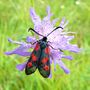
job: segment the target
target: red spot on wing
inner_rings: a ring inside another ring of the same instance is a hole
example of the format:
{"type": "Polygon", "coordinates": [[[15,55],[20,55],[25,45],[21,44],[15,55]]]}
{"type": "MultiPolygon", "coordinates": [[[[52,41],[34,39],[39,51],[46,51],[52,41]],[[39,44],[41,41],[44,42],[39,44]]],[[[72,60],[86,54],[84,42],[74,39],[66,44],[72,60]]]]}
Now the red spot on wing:
{"type": "Polygon", "coordinates": [[[32,63],[30,61],[27,65],[28,67],[32,67],[32,63]]]}
{"type": "Polygon", "coordinates": [[[46,57],[42,59],[42,63],[45,64],[48,60],[48,58],[46,57]]]}
{"type": "Polygon", "coordinates": [[[45,48],[45,53],[48,54],[50,54],[50,48],[48,47],[45,48]]]}
{"type": "Polygon", "coordinates": [[[35,61],[33,62],[37,61],[37,55],[36,57],[33,53],[31,56],[32,57],[32,61],[35,61]]]}
{"type": "Polygon", "coordinates": [[[49,69],[49,66],[46,65],[42,68],[46,71],[50,70],[49,69]]]}
{"type": "Polygon", "coordinates": [[[39,44],[36,44],[35,51],[38,51],[40,48],[39,44]]]}

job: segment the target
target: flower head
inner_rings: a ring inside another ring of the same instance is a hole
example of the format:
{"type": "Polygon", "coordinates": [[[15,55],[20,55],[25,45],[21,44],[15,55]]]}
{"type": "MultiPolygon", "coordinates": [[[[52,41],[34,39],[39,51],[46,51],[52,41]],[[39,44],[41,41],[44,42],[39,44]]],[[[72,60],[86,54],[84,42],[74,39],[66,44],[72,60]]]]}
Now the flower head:
{"type": "MultiPolygon", "coordinates": [[[[62,51],[66,50],[71,52],[78,53],[80,50],[75,43],[74,45],[70,44],[70,41],[75,37],[73,36],[67,35],[70,33],[74,33],[72,32],[65,32],[64,29],[68,23],[69,22],[65,20],[65,19],[64,17],[60,23],[59,27],[63,27],[62,28],[58,28],[58,29],[52,32],[52,29],[53,31],[56,27],[55,28],[55,23],[56,23],[58,19],[55,19],[51,21],[50,19],[52,15],[52,13],[50,11],[50,7],[48,7],[47,10],[47,16],[45,17],[41,20],[40,18],[35,12],[33,8],[30,9],[30,12],[31,18],[34,24],[34,30],[45,37],[47,37],[48,41],[48,43],[50,46],[50,64],[54,63],[54,67],[56,71],[56,64],[58,64],[64,71],[64,72],[68,74],[70,71],[65,65],[62,60],[62,58],[67,58],[65,59],[71,60],[73,59],[72,56],[70,56],[64,55],[64,52],[62,51]],[[50,32],[51,32],[53,33],[49,35],[50,32]]],[[[5,52],[5,54],[10,55],[14,54],[18,54],[18,55],[26,57],[31,55],[31,52],[27,51],[31,48],[33,48],[33,50],[36,44],[32,45],[34,44],[31,44],[37,41],[36,35],[32,36],[34,37],[30,36],[27,36],[26,41],[27,42],[21,42],[13,41],[12,39],[8,39],[8,41],[12,43],[19,44],[20,46],[13,50],[8,52],[5,52]]],[[[22,71],[26,67],[27,61],[22,64],[20,64],[16,66],[18,70],[22,71]]],[[[43,37],[39,36],[39,40],[40,39],[43,37]]]]}

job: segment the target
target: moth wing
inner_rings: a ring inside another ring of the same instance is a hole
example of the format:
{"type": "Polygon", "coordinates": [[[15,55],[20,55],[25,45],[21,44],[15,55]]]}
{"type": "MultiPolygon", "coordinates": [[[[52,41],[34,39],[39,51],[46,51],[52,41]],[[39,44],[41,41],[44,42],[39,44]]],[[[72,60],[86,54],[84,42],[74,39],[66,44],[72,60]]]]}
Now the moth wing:
{"type": "Polygon", "coordinates": [[[50,50],[49,46],[45,46],[47,47],[41,51],[41,54],[40,59],[38,63],[38,69],[40,73],[44,78],[48,78],[50,74],[50,56],[49,52],[50,54],[50,50]]]}
{"type": "Polygon", "coordinates": [[[40,50],[40,45],[37,43],[28,61],[26,65],[25,71],[26,75],[28,75],[34,73],[37,68],[38,61],[40,57],[41,49],[40,50]]]}

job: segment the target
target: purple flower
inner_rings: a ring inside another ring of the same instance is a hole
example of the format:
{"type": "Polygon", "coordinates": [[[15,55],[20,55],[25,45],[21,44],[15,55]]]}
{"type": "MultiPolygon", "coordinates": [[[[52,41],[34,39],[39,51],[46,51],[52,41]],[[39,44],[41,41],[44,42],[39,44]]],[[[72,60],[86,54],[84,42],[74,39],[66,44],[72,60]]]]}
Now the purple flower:
{"type": "MultiPolygon", "coordinates": [[[[70,71],[65,65],[62,60],[62,58],[67,58],[65,59],[71,60],[73,59],[72,56],[70,56],[64,55],[64,51],[63,53],[62,51],[66,50],[71,52],[78,53],[80,50],[76,44],[72,45],[70,42],[74,37],[75,36],[70,36],[69,33],[75,33],[73,32],[65,32],[64,28],[65,28],[68,23],[69,22],[65,20],[65,19],[64,17],[61,21],[59,26],[63,28],[59,28],[47,37],[49,42],[47,43],[52,47],[54,48],[50,48],[50,64],[54,63],[54,68],[56,71],[56,64],[58,64],[64,71],[64,72],[68,74],[69,72],[70,74],[70,71]]],[[[35,12],[33,8],[30,9],[30,12],[31,18],[34,24],[34,30],[40,34],[44,35],[42,36],[47,36],[51,31],[55,29],[55,23],[59,20],[57,19],[51,21],[50,19],[52,15],[50,11],[50,7],[48,7],[47,10],[47,16],[45,17],[41,20],[40,18],[35,12]]],[[[13,41],[12,39],[8,39],[9,42],[14,43],[20,45],[20,46],[13,50],[8,52],[5,52],[6,55],[19,54],[17,55],[28,57],[26,56],[30,56],[31,52],[27,50],[31,49],[29,48],[34,48],[36,44],[33,45],[31,44],[37,41],[36,35],[33,36],[35,37],[30,36],[29,38],[29,35],[26,39],[26,42],[21,42],[13,41]]],[[[22,64],[17,65],[16,68],[21,71],[24,70],[25,66],[26,68],[27,61],[22,64]]],[[[39,40],[40,39],[43,37],[39,36],[39,40]]],[[[50,77],[52,76],[51,74],[50,77]]]]}

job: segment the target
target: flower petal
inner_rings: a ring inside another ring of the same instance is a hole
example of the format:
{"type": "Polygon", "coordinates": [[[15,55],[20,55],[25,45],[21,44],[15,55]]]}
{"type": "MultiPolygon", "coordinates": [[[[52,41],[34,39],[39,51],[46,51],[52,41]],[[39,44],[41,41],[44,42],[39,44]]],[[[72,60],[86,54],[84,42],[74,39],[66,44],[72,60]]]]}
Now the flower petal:
{"type": "Polygon", "coordinates": [[[62,69],[63,69],[66,74],[69,74],[70,72],[70,71],[61,60],[59,61],[58,62],[58,63],[62,69]]]}
{"type": "Polygon", "coordinates": [[[5,52],[6,55],[10,55],[15,54],[22,56],[30,56],[31,52],[24,52],[16,50],[12,50],[14,51],[5,52]]]}
{"type": "Polygon", "coordinates": [[[40,23],[41,21],[40,17],[37,15],[36,14],[33,8],[30,8],[30,13],[33,23],[36,24],[40,23]]]}
{"type": "Polygon", "coordinates": [[[58,20],[58,18],[57,18],[52,21],[52,25],[55,26],[55,25],[58,20]]]}
{"type": "Polygon", "coordinates": [[[80,52],[80,47],[79,49],[77,45],[73,45],[69,44],[66,46],[66,49],[70,51],[71,52],[77,53],[80,52]]]}
{"type": "Polygon", "coordinates": [[[68,23],[68,22],[67,20],[65,24],[65,19],[64,17],[60,23],[60,26],[64,28],[65,28],[68,23]]]}
{"type": "Polygon", "coordinates": [[[25,63],[19,64],[17,65],[16,68],[21,71],[23,71],[26,66],[27,62],[23,62],[25,63]]]}
{"type": "Polygon", "coordinates": [[[50,64],[52,64],[52,58],[50,56],[50,64]]]}
{"type": "Polygon", "coordinates": [[[46,10],[47,12],[47,16],[42,20],[46,20],[46,21],[51,19],[49,18],[53,15],[50,11],[50,7],[48,6],[46,10]]]}
{"type": "Polygon", "coordinates": [[[31,43],[29,42],[34,43],[36,40],[36,38],[29,36],[27,36],[26,41],[26,42],[31,43]]]}
{"type": "Polygon", "coordinates": [[[52,78],[52,72],[50,70],[50,74],[48,78],[52,78]]]}
{"type": "Polygon", "coordinates": [[[58,60],[62,58],[61,56],[63,55],[63,52],[59,52],[61,51],[51,49],[51,57],[49,57],[53,60],[54,66],[54,71],[56,71],[56,65],[58,60]]]}
{"type": "Polygon", "coordinates": [[[15,41],[10,38],[8,38],[8,41],[11,43],[17,44],[21,45],[25,43],[23,42],[21,42],[15,41]]]}
{"type": "Polygon", "coordinates": [[[52,56],[53,60],[56,60],[61,59],[61,52],[60,51],[51,49],[51,58],[52,56]]]}
{"type": "Polygon", "coordinates": [[[12,43],[13,43],[21,45],[17,48],[11,51],[7,52],[5,52],[6,55],[19,54],[17,55],[24,56],[30,56],[31,52],[28,52],[28,49],[33,47],[31,46],[33,45],[21,42],[14,41],[11,39],[8,40],[12,43]]]}
{"type": "Polygon", "coordinates": [[[49,13],[50,15],[50,7],[49,5],[46,9],[48,15],[49,13]]]}
{"type": "Polygon", "coordinates": [[[53,60],[54,64],[54,71],[56,71],[56,68],[57,60],[53,60]]]}
{"type": "Polygon", "coordinates": [[[71,56],[62,55],[62,58],[65,58],[69,60],[73,60],[73,57],[71,56]]]}

